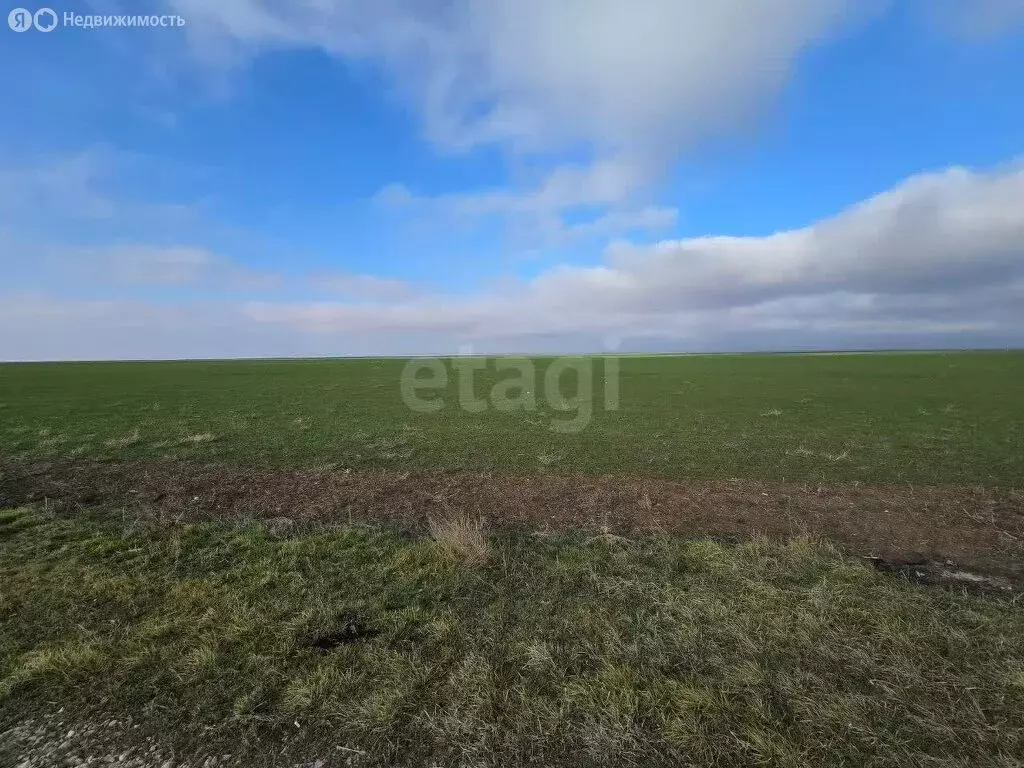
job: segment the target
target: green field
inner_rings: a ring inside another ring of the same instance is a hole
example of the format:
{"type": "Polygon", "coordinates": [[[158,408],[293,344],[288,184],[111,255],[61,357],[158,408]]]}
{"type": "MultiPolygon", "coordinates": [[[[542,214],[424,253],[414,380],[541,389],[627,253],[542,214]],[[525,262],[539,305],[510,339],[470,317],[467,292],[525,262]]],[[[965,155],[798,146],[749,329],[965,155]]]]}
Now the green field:
{"type": "Polygon", "coordinates": [[[0,364],[0,765],[137,768],[576,765],[581,766],[1017,766],[1024,753],[1024,352],[820,355],[620,356],[606,385],[606,358],[519,359],[537,374],[518,391],[495,360],[474,359],[473,404],[451,360],[447,385],[419,395],[443,406],[429,412],[410,407],[398,359],[0,364]],[[554,398],[544,375],[566,364],[580,366],[554,398]],[[502,410],[502,390],[538,407],[502,410]]]}
{"type": "MultiPolygon", "coordinates": [[[[588,426],[575,435],[556,432],[550,425],[571,415],[555,411],[542,397],[537,410],[467,412],[458,406],[459,383],[454,372],[443,395],[446,407],[434,413],[415,412],[401,400],[403,359],[17,364],[0,365],[0,451],[8,458],[180,458],[256,465],[467,469],[521,472],[614,473],[675,478],[716,477],[790,481],[822,479],[1019,486],[1024,478],[1024,352],[620,357],[619,410],[605,410],[601,359],[594,363],[594,410],[588,426]]],[[[485,396],[507,374],[496,372],[493,362],[475,376],[477,396],[485,396]]],[[[536,359],[538,388],[551,359],[536,359]]],[[[570,375],[562,381],[567,396],[578,390],[570,375]]]]}
{"type": "MultiPolygon", "coordinates": [[[[758,538],[740,546],[667,537],[497,536],[473,549],[470,561],[445,531],[431,539],[408,539],[388,531],[346,526],[284,539],[257,525],[151,526],[93,510],[62,518],[40,509],[0,512],[0,575],[6,588],[0,614],[0,707],[45,712],[51,701],[96,722],[131,714],[144,728],[127,742],[146,751],[143,735],[154,734],[165,753],[233,754],[237,766],[355,765],[478,766],[632,766],[1017,765],[1024,752],[1024,612],[1008,602],[967,597],[901,583],[814,542],[771,543],[758,538]]],[[[70,747],[80,756],[104,754],[102,728],[97,743],[70,747]]],[[[66,748],[36,765],[77,765],[66,748]]],[[[163,758],[142,763],[161,768],[163,758]]]]}

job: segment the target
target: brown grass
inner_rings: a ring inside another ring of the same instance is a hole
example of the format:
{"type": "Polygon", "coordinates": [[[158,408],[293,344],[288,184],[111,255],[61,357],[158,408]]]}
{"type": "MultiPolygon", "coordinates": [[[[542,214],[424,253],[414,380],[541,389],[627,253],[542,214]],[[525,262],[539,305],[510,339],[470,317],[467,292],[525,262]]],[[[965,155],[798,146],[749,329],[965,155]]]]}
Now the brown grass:
{"type": "Polygon", "coordinates": [[[440,547],[470,566],[482,565],[489,559],[490,549],[483,531],[483,523],[478,519],[474,520],[463,516],[432,516],[427,520],[431,537],[440,547]]]}

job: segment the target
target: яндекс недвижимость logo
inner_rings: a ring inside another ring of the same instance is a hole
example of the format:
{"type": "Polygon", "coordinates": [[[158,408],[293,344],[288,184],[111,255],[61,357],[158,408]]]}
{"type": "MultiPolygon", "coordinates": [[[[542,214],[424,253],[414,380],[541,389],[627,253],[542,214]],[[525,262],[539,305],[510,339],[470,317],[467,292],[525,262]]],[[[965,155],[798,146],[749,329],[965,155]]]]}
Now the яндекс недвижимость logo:
{"type": "Polygon", "coordinates": [[[25,32],[34,29],[43,32],[51,32],[59,26],[87,29],[115,27],[136,28],[180,28],[185,26],[185,19],[178,15],[151,15],[77,14],[73,12],[64,12],[62,18],[51,8],[41,8],[33,12],[24,8],[15,8],[8,13],[8,25],[14,32],[25,32]]]}
{"type": "Polygon", "coordinates": [[[24,8],[15,8],[8,13],[8,25],[13,31],[20,32],[28,31],[34,27],[38,30],[44,32],[52,31],[58,25],[58,18],[56,12],[49,8],[40,8],[34,13],[24,8]]]}

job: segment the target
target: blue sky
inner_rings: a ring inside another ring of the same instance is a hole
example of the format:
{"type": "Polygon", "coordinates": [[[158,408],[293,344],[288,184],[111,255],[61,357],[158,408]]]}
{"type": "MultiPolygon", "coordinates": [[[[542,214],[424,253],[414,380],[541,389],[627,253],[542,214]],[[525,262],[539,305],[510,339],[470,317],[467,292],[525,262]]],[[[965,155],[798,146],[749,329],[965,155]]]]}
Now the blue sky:
{"type": "Polygon", "coordinates": [[[54,8],[79,14],[172,13],[184,19],[184,27],[0,31],[0,64],[8,74],[0,139],[0,359],[195,357],[539,351],[785,349],[1021,345],[1024,314],[1024,0],[777,0],[752,6],[747,0],[552,0],[313,2],[173,0],[124,4],[98,2],[54,8]]]}

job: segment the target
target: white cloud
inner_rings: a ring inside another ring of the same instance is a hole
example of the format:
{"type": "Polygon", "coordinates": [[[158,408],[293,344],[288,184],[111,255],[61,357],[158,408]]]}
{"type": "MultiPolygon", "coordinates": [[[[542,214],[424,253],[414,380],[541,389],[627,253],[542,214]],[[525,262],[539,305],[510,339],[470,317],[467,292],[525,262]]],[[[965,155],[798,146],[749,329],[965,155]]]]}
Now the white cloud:
{"type": "Polygon", "coordinates": [[[628,200],[644,182],[640,167],[621,159],[603,160],[585,166],[559,165],[544,176],[534,188],[520,192],[498,191],[487,193],[450,196],[449,201],[462,213],[469,214],[514,212],[532,214],[540,214],[585,206],[604,206],[620,204],[628,200]]]}
{"type": "Polygon", "coordinates": [[[133,359],[296,355],[331,352],[331,346],[321,340],[312,345],[308,335],[248,323],[231,304],[192,302],[186,304],[125,300],[92,300],[60,298],[44,294],[24,294],[6,295],[0,305],[0,360],[88,359],[133,359]]]}
{"type": "MultiPolygon", "coordinates": [[[[520,238],[550,245],[578,236],[614,234],[617,220],[646,222],[637,212],[652,203],[641,198],[673,158],[706,137],[748,127],[785,84],[801,53],[828,37],[895,6],[894,0],[560,0],[313,0],[305,3],[286,0],[165,0],[186,18],[199,51],[222,57],[225,50],[243,58],[274,48],[316,47],[344,60],[369,62],[382,68],[422,121],[426,134],[440,147],[457,150],[489,143],[538,160],[545,174],[503,188],[427,197],[398,183],[383,187],[376,199],[391,205],[414,206],[465,219],[500,216],[520,238]],[[596,206],[593,226],[569,226],[564,212],[580,206],[596,206]],[[555,159],[562,149],[591,160],[574,166],[555,159]]],[[[919,0],[911,6],[916,15],[939,16],[959,35],[970,30],[1000,29],[1024,20],[1024,0],[919,0]]]]}
{"type": "Polygon", "coordinates": [[[609,237],[625,231],[636,230],[656,230],[667,229],[675,225],[678,219],[678,211],[674,208],[658,206],[649,206],[634,210],[615,210],[591,220],[573,224],[564,225],[565,236],[570,239],[581,237],[609,237]]]}
{"type": "Polygon", "coordinates": [[[784,81],[800,52],[847,21],[852,9],[864,5],[847,0],[775,0],[769,4],[739,0],[504,0],[443,2],[416,0],[322,0],[300,3],[277,0],[234,0],[212,4],[201,0],[169,0],[207,52],[233,42],[240,53],[276,47],[316,46],[342,58],[369,60],[384,66],[420,113],[431,139],[452,148],[496,141],[530,151],[587,142],[604,154],[622,151],[634,156],[659,158],[719,128],[733,126],[760,108],[784,81]]]}
{"type": "Polygon", "coordinates": [[[345,272],[320,272],[311,276],[310,281],[316,288],[340,295],[350,299],[362,301],[381,301],[407,299],[417,293],[415,287],[407,281],[397,279],[345,272]]]}
{"type": "Polygon", "coordinates": [[[205,249],[192,247],[159,247],[147,245],[101,249],[82,254],[83,265],[91,272],[98,269],[115,282],[125,284],[158,285],[192,285],[205,277],[218,261],[218,257],[205,249]]]}
{"type": "MultiPolygon", "coordinates": [[[[230,338],[243,339],[238,355],[259,346],[260,328],[266,332],[268,355],[287,339],[296,351],[340,354],[349,351],[451,352],[468,340],[480,348],[556,349],[575,344],[595,349],[604,335],[657,339],[674,348],[734,348],[788,345],[841,346],[846,343],[881,346],[924,344],[1024,343],[1024,167],[1016,166],[983,173],[959,168],[917,176],[833,217],[803,228],[761,237],[700,237],[641,246],[617,242],[599,267],[556,267],[527,282],[471,295],[399,294],[404,286],[368,276],[334,275],[345,294],[380,289],[374,301],[249,301],[207,306],[212,336],[202,341],[201,348],[231,348],[230,338]]],[[[0,303],[0,357],[11,357],[18,349],[60,349],[59,328],[74,338],[91,328],[102,334],[129,334],[134,341],[148,326],[153,332],[152,356],[161,356],[167,344],[178,351],[190,338],[171,306],[135,304],[130,328],[119,332],[113,319],[125,308],[110,302],[77,302],[18,298],[0,303]]],[[[162,267],[205,270],[209,256],[177,251],[155,260],[162,267]]]]}
{"type": "Polygon", "coordinates": [[[844,291],[874,293],[927,293],[938,289],[957,290],[1000,282],[1021,274],[1024,244],[1024,170],[1017,168],[985,175],[958,168],[939,173],[920,175],[887,192],[810,227],[757,238],[710,237],[664,242],[652,247],[612,246],[606,268],[572,270],[543,277],[539,291],[581,290],[601,295],[603,304],[644,305],[710,304],[754,301],[793,294],[844,291]]]}
{"type": "MultiPolygon", "coordinates": [[[[344,293],[378,292],[374,301],[247,301],[206,306],[212,336],[201,343],[202,349],[232,349],[230,339],[243,339],[236,354],[255,353],[263,328],[267,340],[264,354],[274,354],[286,340],[296,352],[336,354],[354,351],[451,352],[468,340],[481,348],[556,349],[577,343],[595,349],[603,336],[661,338],[672,348],[728,348],[788,345],[840,346],[855,338],[865,345],[956,344],[958,339],[1024,343],[1024,168],[1017,166],[984,173],[958,168],[914,177],[888,191],[806,228],[760,237],[701,237],[642,246],[619,243],[610,247],[602,266],[553,268],[529,282],[468,296],[399,295],[406,287],[378,277],[327,274],[344,293]]],[[[112,335],[109,349],[117,350],[117,334],[128,334],[135,350],[146,327],[153,331],[151,357],[186,346],[191,332],[173,317],[182,310],[137,302],[132,308],[132,323],[118,331],[115,320],[126,308],[115,302],[63,302],[52,297],[16,298],[0,303],[0,357],[10,357],[29,347],[44,357],[90,329],[112,335]]],[[[175,279],[206,270],[213,256],[180,250],[150,260],[175,279]]]]}
{"type": "Polygon", "coordinates": [[[611,236],[638,229],[661,229],[674,223],[675,212],[653,206],[647,193],[676,154],[710,135],[741,128],[769,104],[804,49],[879,6],[883,0],[714,0],[375,0],[321,0],[299,3],[282,0],[167,0],[185,18],[198,50],[206,55],[245,57],[273,48],[316,47],[347,61],[368,61],[382,68],[418,115],[430,140],[452,151],[491,143],[518,157],[528,155],[537,162],[513,165],[541,169],[502,188],[426,197],[398,182],[383,187],[376,201],[434,218],[440,215],[470,224],[486,218],[499,219],[518,249],[564,244],[579,238],[611,236]],[[557,156],[564,151],[588,160],[569,163],[557,156]],[[585,207],[590,220],[571,213],[585,207]]]}
{"type": "Polygon", "coordinates": [[[246,310],[254,320],[320,332],[372,333],[376,330],[428,329],[473,338],[588,333],[660,335],[688,338],[725,332],[741,336],[768,330],[865,331],[921,334],[985,330],[1020,335],[1024,317],[1024,169],[1014,168],[984,174],[958,168],[919,176],[833,217],[805,228],[762,237],[704,237],[640,246],[618,243],[609,248],[606,263],[595,267],[562,267],[544,273],[520,289],[462,299],[425,298],[416,302],[370,307],[324,303],[308,305],[252,304],[246,310]]]}
{"type": "Polygon", "coordinates": [[[114,231],[121,237],[131,237],[134,233],[177,232],[196,225],[200,218],[200,204],[193,202],[184,203],[137,199],[123,189],[126,180],[147,183],[154,173],[170,174],[165,165],[154,158],[94,146],[77,152],[55,155],[43,160],[25,160],[0,168],[0,233],[36,240],[51,239],[67,231],[76,236],[114,231]]]}
{"type": "Polygon", "coordinates": [[[188,174],[155,158],[96,146],[78,152],[56,155],[45,160],[29,159],[0,169],[0,265],[14,284],[41,282],[54,288],[69,284],[103,290],[119,287],[164,286],[239,291],[266,289],[281,281],[280,276],[265,270],[253,269],[230,257],[204,247],[181,243],[215,237],[222,228],[208,223],[200,203],[141,200],[128,192],[139,183],[152,187],[151,177],[155,172],[174,177],[188,174]]]}
{"type": "MultiPolygon", "coordinates": [[[[374,62],[392,74],[397,88],[420,113],[429,136],[441,145],[456,148],[492,142],[506,143],[525,151],[544,150],[584,142],[600,149],[599,155],[619,154],[661,159],[711,132],[735,126],[759,110],[784,82],[802,51],[845,26],[899,4],[892,0],[715,0],[374,0],[223,0],[165,0],[188,20],[188,28],[203,55],[224,58],[226,50],[242,57],[277,47],[317,47],[341,58],[374,62]]],[[[1024,21],[1023,0],[916,0],[910,5],[917,14],[942,18],[957,35],[967,30],[1001,31],[1024,21]]]]}
{"type": "Polygon", "coordinates": [[[101,179],[109,170],[112,160],[108,152],[94,149],[51,159],[44,163],[25,164],[0,170],[0,220],[15,220],[35,213],[40,207],[47,211],[59,210],[66,216],[89,218],[108,218],[116,211],[116,206],[99,188],[101,179]]]}
{"type": "Polygon", "coordinates": [[[610,236],[637,229],[661,229],[674,223],[675,213],[652,205],[647,193],[677,153],[716,133],[742,128],[771,102],[803,51],[858,18],[872,13],[887,0],[714,0],[374,0],[318,0],[298,3],[287,0],[167,0],[186,20],[197,49],[206,56],[246,58],[274,48],[315,47],[348,61],[367,61],[382,68],[419,117],[429,138],[442,148],[458,150],[493,143],[514,156],[530,155],[541,172],[501,188],[427,197],[397,182],[381,188],[376,201],[433,217],[440,215],[471,223],[486,218],[500,219],[519,249],[564,244],[577,238],[610,236]],[[571,164],[557,157],[564,150],[589,159],[571,164]],[[566,214],[589,207],[590,221],[566,214]]]}
{"type": "Polygon", "coordinates": [[[139,244],[87,249],[68,249],[59,251],[59,257],[72,269],[77,268],[86,271],[92,278],[124,285],[188,286],[202,289],[257,290],[273,287],[284,279],[274,272],[252,269],[230,258],[200,247],[190,246],[161,246],[139,244]]]}
{"type": "Polygon", "coordinates": [[[396,183],[390,183],[381,188],[373,197],[373,201],[381,205],[385,206],[398,208],[404,206],[415,204],[418,202],[418,198],[402,183],[394,182],[396,183]]]}
{"type": "Polygon", "coordinates": [[[374,197],[376,202],[387,207],[434,218],[439,216],[470,223],[483,219],[494,218],[503,221],[519,240],[536,240],[543,244],[556,244],[587,237],[609,237],[631,230],[653,230],[664,229],[676,223],[678,212],[673,208],[633,203],[644,182],[639,166],[621,159],[602,160],[589,165],[559,165],[545,174],[532,185],[426,197],[417,195],[401,183],[386,184],[374,197]],[[588,214],[571,223],[567,219],[567,214],[583,211],[588,214]]]}
{"type": "MultiPolygon", "coordinates": [[[[958,338],[970,333],[1024,342],[1024,169],[1014,167],[983,173],[956,168],[923,175],[811,226],[760,237],[706,236],[643,245],[616,241],[600,265],[554,267],[530,281],[470,295],[433,296],[392,278],[336,272],[292,279],[274,300],[196,304],[71,300],[50,294],[8,294],[0,306],[0,357],[61,357],[88,348],[90,356],[317,353],[450,351],[462,340],[549,348],[608,335],[661,337],[676,345],[747,346],[771,332],[828,346],[862,333],[884,346],[889,333],[904,339],[958,338]],[[309,284],[340,299],[308,302],[309,284]],[[405,340],[401,347],[373,343],[390,334],[405,340]]],[[[706,136],[741,127],[771,101],[803,50],[886,1],[780,0],[765,4],[740,0],[304,0],[166,0],[186,18],[199,51],[246,57],[274,47],[316,47],[340,58],[373,62],[387,71],[437,144],[450,150],[492,143],[507,151],[516,172],[509,186],[428,197],[397,183],[380,189],[378,203],[471,222],[495,217],[547,244],[672,226],[678,213],[645,197],[654,179],[671,158],[706,136]]],[[[193,207],[129,202],[111,190],[113,153],[95,150],[45,164],[0,172],[0,262],[30,271],[16,241],[33,242],[23,231],[100,220],[116,227],[118,240],[163,243],[113,247],[39,246],[49,259],[92,275],[92,285],[175,286],[245,293],[280,287],[281,277],[249,269],[214,250],[172,243],[204,240],[181,235],[180,221],[193,207]]],[[[942,0],[943,12],[965,30],[1003,27],[1024,20],[1022,0],[942,0]]],[[[105,238],[82,236],[75,242],[101,242],[105,238]]]]}

